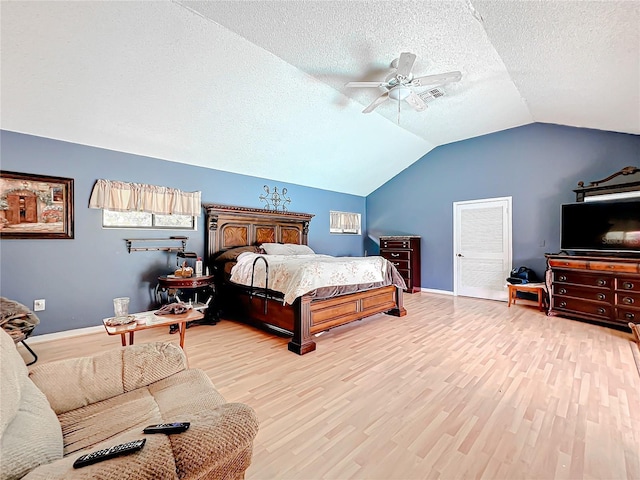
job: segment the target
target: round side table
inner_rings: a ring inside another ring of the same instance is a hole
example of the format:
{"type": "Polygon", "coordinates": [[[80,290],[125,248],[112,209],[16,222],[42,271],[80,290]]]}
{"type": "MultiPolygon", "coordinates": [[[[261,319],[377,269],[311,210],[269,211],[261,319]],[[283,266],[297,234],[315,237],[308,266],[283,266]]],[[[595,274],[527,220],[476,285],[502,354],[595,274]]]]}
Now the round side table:
{"type": "Polygon", "coordinates": [[[187,277],[177,277],[173,275],[164,275],[158,277],[158,282],[155,289],[156,301],[160,304],[164,304],[169,303],[180,294],[184,293],[186,295],[193,296],[192,303],[195,309],[206,310],[205,314],[205,318],[208,323],[215,323],[219,320],[217,310],[215,307],[215,296],[214,277],[211,275],[206,275],[187,277]],[[198,299],[199,294],[202,296],[200,302],[198,299]]]}

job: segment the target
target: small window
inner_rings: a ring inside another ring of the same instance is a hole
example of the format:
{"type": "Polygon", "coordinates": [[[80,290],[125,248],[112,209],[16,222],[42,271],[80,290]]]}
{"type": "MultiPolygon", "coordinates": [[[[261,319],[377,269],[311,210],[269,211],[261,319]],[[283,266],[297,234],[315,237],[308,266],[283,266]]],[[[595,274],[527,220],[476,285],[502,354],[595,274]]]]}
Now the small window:
{"type": "Polygon", "coordinates": [[[195,217],[188,215],[166,215],[154,214],[146,212],[124,212],[112,211],[103,209],[103,228],[125,228],[150,229],[196,230],[196,226],[195,217]]]}
{"type": "Polygon", "coordinates": [[[330,233],[343,234],[350,234],[361,235],[361,214],[357,213],[334,211],[330,211],[330,233]]]}

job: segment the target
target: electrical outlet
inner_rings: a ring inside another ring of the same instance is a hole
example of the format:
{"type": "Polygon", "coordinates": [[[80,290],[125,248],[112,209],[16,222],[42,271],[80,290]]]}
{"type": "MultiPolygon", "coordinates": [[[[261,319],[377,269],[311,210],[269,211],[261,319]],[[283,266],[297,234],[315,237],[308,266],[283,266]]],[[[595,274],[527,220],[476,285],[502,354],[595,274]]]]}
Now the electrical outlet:
{"type": "Polygon", "coordinates": [[[45,309],[45,299],[37,299],[39,300],[34,300],[34,311],[44,311],[45,309]]]}

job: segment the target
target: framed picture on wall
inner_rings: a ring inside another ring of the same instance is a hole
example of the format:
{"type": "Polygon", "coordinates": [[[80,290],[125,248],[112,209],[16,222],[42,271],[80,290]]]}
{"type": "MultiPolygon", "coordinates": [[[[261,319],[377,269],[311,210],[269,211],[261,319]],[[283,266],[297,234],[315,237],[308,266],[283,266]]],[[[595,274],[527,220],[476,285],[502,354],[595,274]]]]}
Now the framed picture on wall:
{"type": "Polygon", "coordinates": [[[0,239],[74,239],[74,179],[58,177],[12,172],[0,170],[0,239]]]}

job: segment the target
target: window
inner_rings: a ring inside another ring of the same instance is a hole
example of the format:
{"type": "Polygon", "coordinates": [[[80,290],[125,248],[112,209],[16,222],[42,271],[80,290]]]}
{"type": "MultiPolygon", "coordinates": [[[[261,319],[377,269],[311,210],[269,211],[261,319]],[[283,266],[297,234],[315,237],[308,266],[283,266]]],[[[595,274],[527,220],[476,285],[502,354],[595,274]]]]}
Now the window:
{"type": "Polygon", "coordinates": [[[343,234],[352,234],[361,235],[361,214],[357,213],[353,213],[336,211],[330,211],[330,233],[343,234]]]}
{"type": "Polygon", "coordinates": [[[103,210],[102,221],[103,228],[171,229],[196,230],[197,224],[195,219],[201,215],[201,191],[185,192],[174,188],[102,179],[98,179],[92,190],[89,207],[103,210]]]}
{"type": "Polygon", "coordinates": [[[150,229],[177,229],[196,230],[195,216],[177,214],[171,215],[154,214],[147,212],[132,211],[128,212],[113,211],[105,209],[103,211],[103,219],[102,223],[104,228],[127,228],[150,229]]]}

